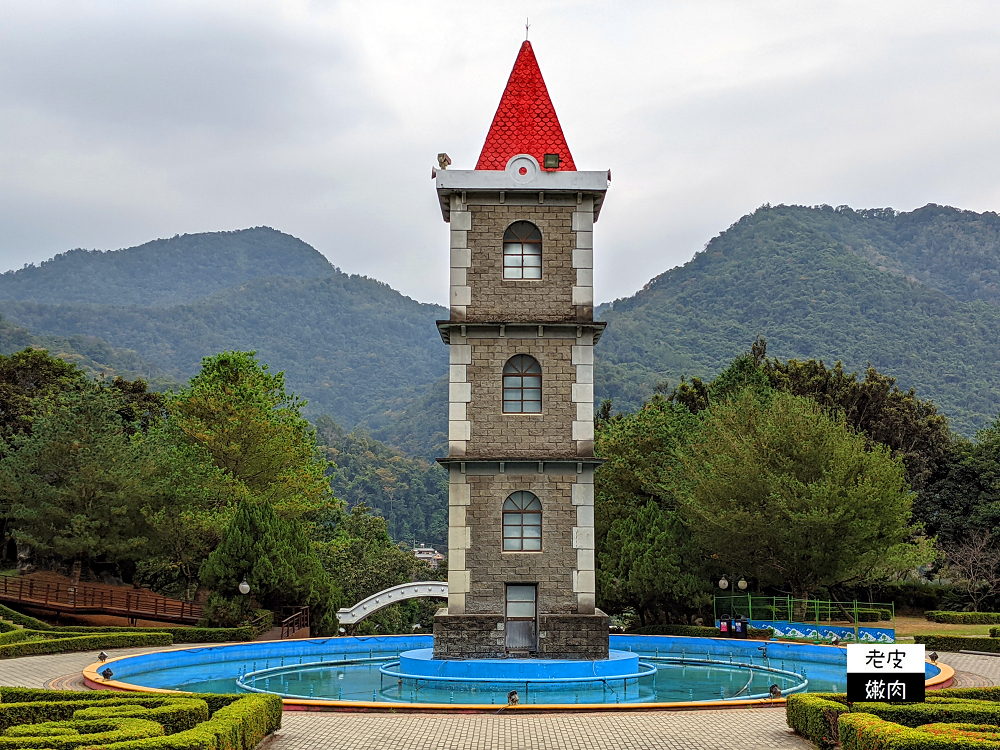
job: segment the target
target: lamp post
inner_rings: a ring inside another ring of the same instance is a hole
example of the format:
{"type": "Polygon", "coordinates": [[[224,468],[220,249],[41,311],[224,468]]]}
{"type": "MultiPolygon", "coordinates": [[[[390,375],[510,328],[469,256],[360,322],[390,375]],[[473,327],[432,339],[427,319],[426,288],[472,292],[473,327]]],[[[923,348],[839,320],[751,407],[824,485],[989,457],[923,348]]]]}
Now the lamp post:
{"type": "Polygon", "coordinates": [[[241,594],[245,596],[245,595],[249,594],[250,590],[250,586],[247,581],[245,575],[242,581],[239,585],[238,589],[241,594]]]}

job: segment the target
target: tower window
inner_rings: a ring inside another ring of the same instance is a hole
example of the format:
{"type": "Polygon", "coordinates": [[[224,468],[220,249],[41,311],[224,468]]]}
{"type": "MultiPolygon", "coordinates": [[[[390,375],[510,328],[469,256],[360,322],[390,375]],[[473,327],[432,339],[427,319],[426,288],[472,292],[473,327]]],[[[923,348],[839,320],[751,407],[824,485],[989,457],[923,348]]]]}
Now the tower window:
{"type": "Polygon", "coordinates": [[[503,551],[541,551],[541,514],[542,508],[539,500],[532,492],[520,491],[511,494],[503,504],[503,551]]]}
{"type": "Polygon", "coordinates": [[[539,229],[532,223],[525,221],[519,221],[514,223],[505,231],[503,239],[503,279],[541,279],[541,260],[542,238],[539,229]]]}
{"type": "Polygon", "coordinates": [[[503,413],[541,413],[541,391],[542,379],[541,368],[537,360],[530,355],[514,355],[503,367],[503,413]]]}

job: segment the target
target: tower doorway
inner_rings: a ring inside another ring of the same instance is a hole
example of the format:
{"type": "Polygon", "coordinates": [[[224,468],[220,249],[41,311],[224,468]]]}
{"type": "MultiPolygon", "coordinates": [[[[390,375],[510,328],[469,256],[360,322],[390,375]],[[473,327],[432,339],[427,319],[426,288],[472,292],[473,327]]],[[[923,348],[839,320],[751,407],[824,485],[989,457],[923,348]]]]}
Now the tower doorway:
{"type": "Polygon", "coordinates": [[[506,587],[506,611],[505,620],[506,648],[507,652],[533,652],[538,650],[537,641],[537,585],[509,584],[506,587]]]}

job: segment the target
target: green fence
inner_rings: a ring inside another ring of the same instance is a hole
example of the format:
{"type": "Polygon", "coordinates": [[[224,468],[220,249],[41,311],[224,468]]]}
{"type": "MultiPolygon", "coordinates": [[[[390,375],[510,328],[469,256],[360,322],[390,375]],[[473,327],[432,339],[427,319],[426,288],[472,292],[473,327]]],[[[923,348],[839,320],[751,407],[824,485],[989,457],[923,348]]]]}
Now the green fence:
{"type": "Polygon", "coordinates": [[[890,623],[895,627],[894,603],[862,602],[857,601],[845,602],[745,594],[730,596],[715,596],[713,605],[715,621],[725,616],[734,617],[742,616],[750,620],[766,620],[778,622],[823,623],[845,623],[849,625],[860,623],[890,623]]]}

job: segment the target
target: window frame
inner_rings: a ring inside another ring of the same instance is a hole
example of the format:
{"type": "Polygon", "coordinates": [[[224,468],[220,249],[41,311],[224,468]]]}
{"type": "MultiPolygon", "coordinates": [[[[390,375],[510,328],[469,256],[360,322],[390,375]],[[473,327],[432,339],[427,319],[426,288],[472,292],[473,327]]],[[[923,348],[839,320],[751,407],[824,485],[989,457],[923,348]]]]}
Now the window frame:
{"type": "Polygon", "coordinates": [[[509,225],[503,234],[502,243],[502,279],[509,281],[537,281],[542,279],[542,251],[543,240],[540,228],[531,222],[524,220],[518,220],[509,225]],[[525,269],[530,270],[538,275],[525,276],[525,269]],[[508,247],[513,248],[518,245],[518,252],[508,252],[508,247]],[[538,252],[524,252],[529,248],[538,252]],[[531,259],[531,263],[525,264],[525,259],[531,259]]]}
{"type": "Polygon", "coordinates": [[[542,370],[539,360],[530,354],[519,353],[512,356],[504,363],[501,374],[501,384],[502,414],[523,414],[538,415],[542,414],[543,393],[542,370]],[[533,385],[525,386],[525,379],[537,379],[537,387],[533,385]],[[537,409],[525,409],[526,404],[537,405],[537,409]],[[537,398],[525,398],[526,394],[533,396],[537,393],[537,398]],[[515,405],[518,407],[508,409],[508,404],[515,405]],[[516,399],[507,397],[516,393],[516,399]]]}
{"type": "Polygon", "coordinates": [[[511,493],[504,501],[502,506],[501,545],[503,552],[532,553],[543,551],[542,536],[543,509],[539,498],[532,492],[524,490],[511,493]],[[537,523],[525,524],[526,515],[537,516],[537,523]],[[517,515],[517,523],[508,523],[508,518],[512,518],[517,515]],[[518,535],[508,534],[508,529],[518,530],[518,535]],[[537,531],[528,535],[524,534],[526,528],[537,531]],[[525,548],[525,541],[532,543],[532,548],[525,548]]]}

